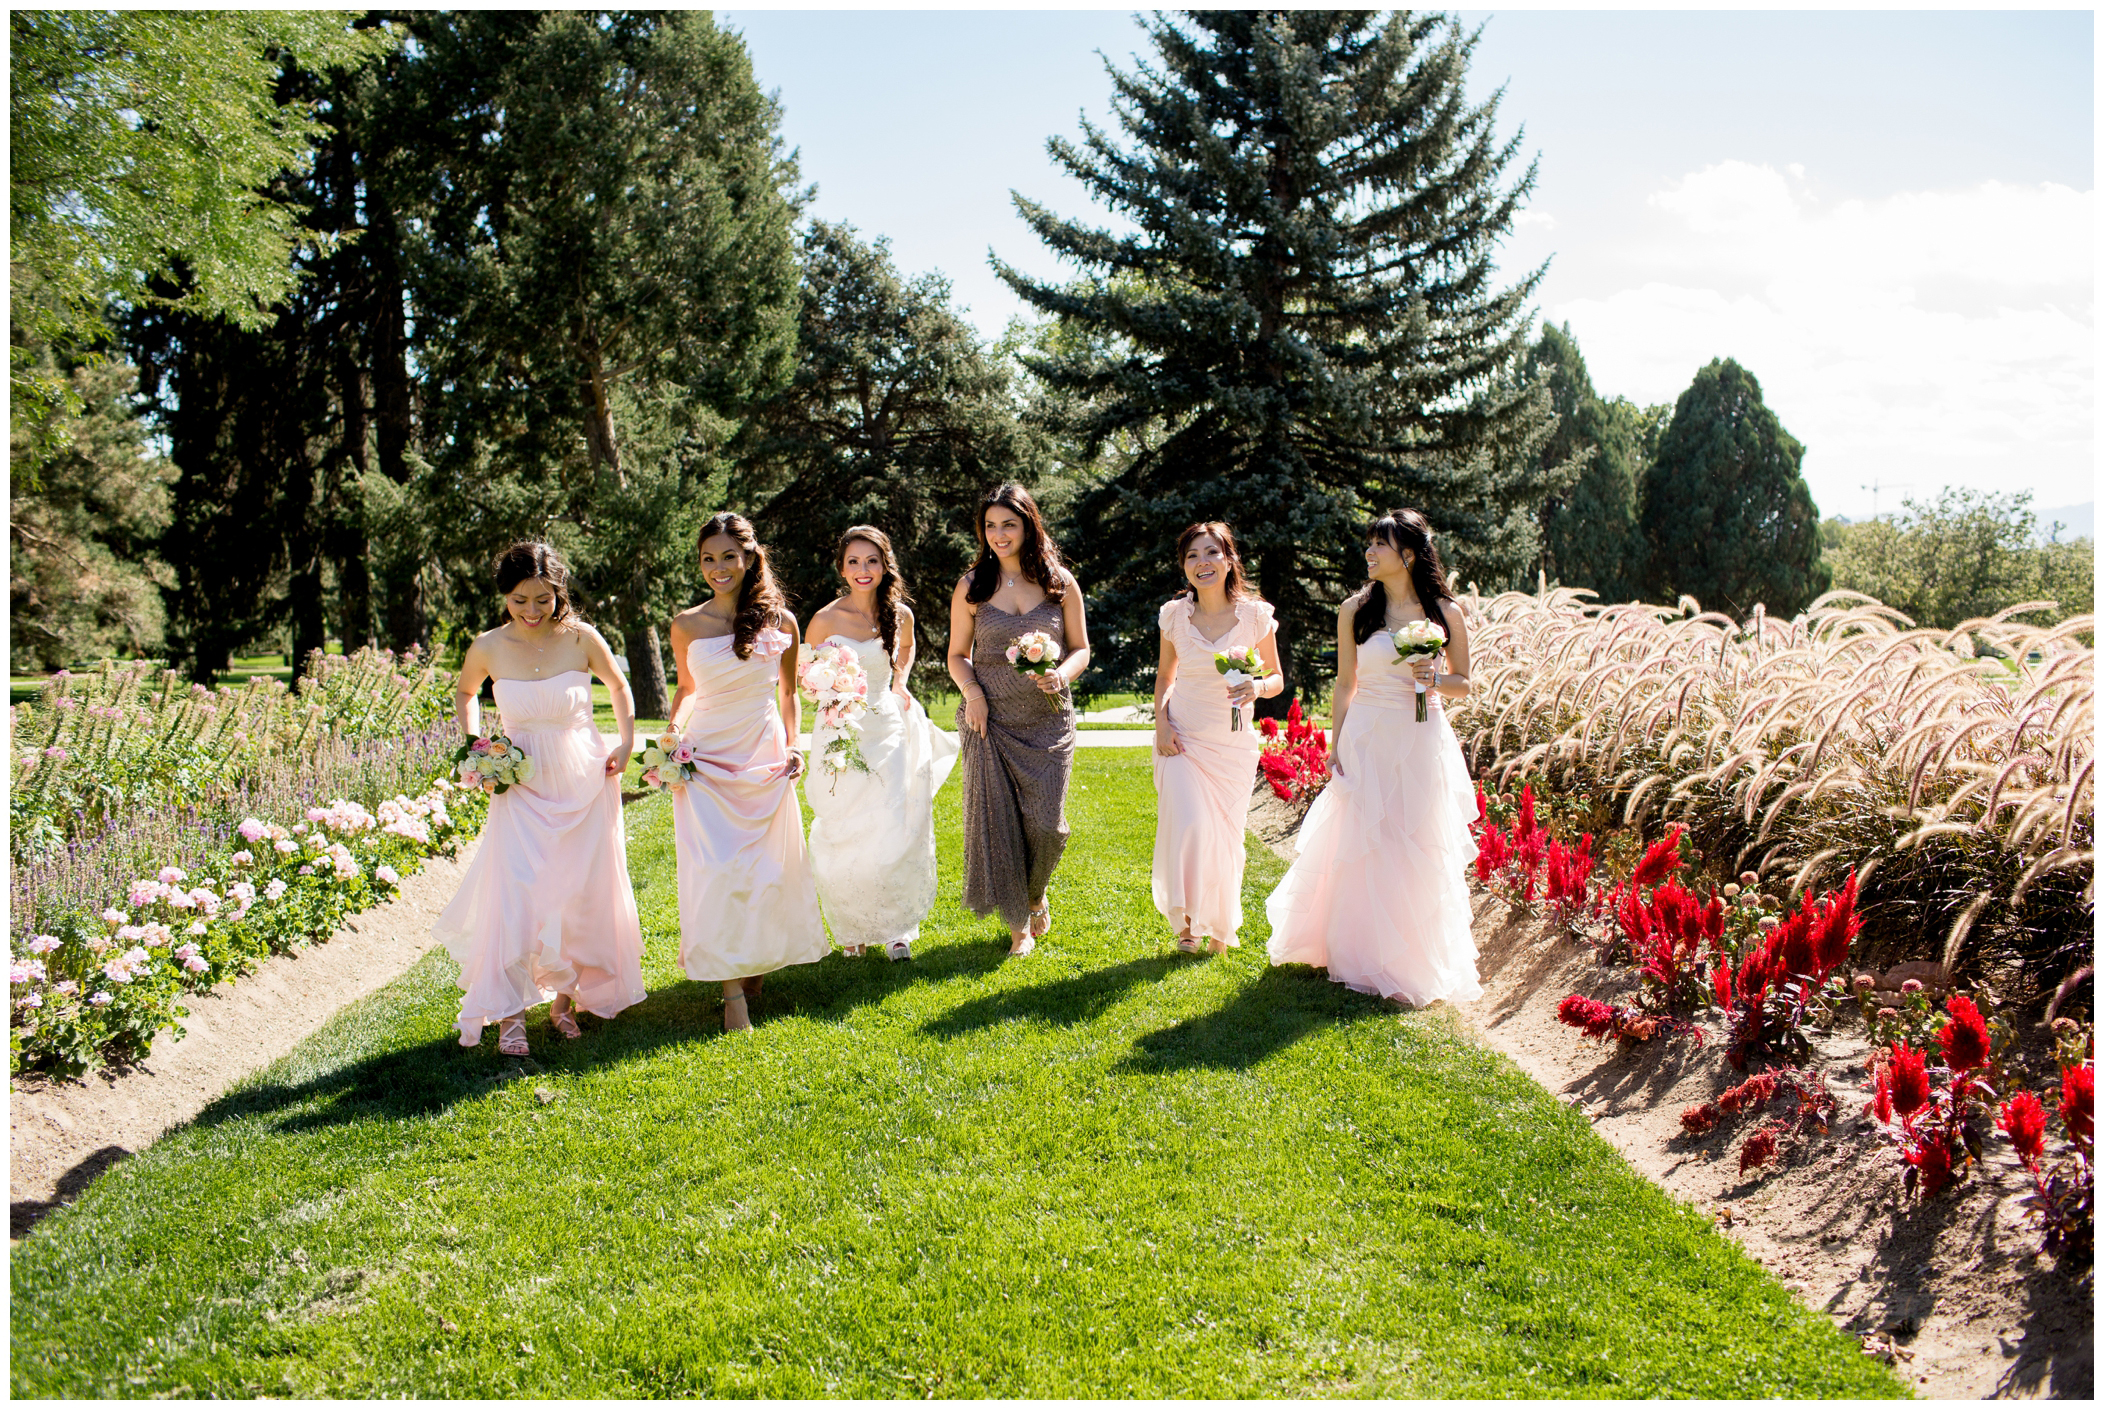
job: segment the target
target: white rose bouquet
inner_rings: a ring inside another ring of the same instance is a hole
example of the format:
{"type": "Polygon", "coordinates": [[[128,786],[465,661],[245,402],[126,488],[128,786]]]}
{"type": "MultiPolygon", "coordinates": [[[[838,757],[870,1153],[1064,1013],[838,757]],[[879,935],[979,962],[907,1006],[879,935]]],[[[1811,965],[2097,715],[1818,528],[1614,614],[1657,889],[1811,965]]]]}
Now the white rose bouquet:
{"type": "MultiPolygon", "coordinates": [[[[1421,661],[1435,661],[1445,645],[1445,635],[1431,620],[1421,620],[1408,623],[1390,633],[1398,658],[1406,665],[1412,666],[1421,661]]],[[[1427,719],[1426,683],[1413,680],[1416,695],[1415,719],[1420,722],[1427,719]]]]}
{"type": "Polygon", "coordinates": [[[512,786],[529,782],[535,773],[533,760],[501,733],[467,740],[454,752],[455,774],[463,786],[501,795],[512,786]]]}
{"type": "Polygon", "coordinates": [[[856,651],[844,645],[828,644],[800,647],[797,677],[799,694],[817,705],[815,724],[836,731],[836,737],[828,742],[820,761],[833,774],[851,767],[866,774],[869,770],[859,746],[860,718],[867,708],[868,681],[856,651]]]}
{"type": "Polygon", "coordinates": [[[683,787],[695,777],[699,769],[689,745],[675,732],[669,731],[646,742],[640,754],[640,761],[643,766],[641,780],[647,787],[666,790],[676,790],[683,787]]]}

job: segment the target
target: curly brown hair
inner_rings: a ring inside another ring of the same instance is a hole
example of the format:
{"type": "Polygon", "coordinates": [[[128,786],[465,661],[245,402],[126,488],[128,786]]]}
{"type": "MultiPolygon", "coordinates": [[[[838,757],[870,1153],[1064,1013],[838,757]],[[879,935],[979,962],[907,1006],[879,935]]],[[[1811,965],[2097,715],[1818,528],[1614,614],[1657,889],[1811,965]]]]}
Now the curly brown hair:
{"type": "Polygon", "coordinates": [[[965,599],[976,606],[989,600],[1001,584],[999,558],[988,545],[984,523],[988,509],[1002,506],[1016,513],[1025,525],[1025,541],[1020,557],[1023,574],[1043,589],[1051,600],[1063,601],[1066,582],[1061,568],[1060,555],[1044,525],[1040,511],[1026,487],[1008,482],[988,492],[977,507],[973,528],[981,553],[970,573],[965,599]]]}
{"type": "Polygon", "coordinates": [[[857,540],[867,542],[878,551],[883,563],[883,573],[875,589],[877,621],[887,658],[896,660],[899,607],[912,601],[902,581],[894,549],[887,535],[871,525],[855,525],[846,530],[839,539],[834,559],[836,571],[840,569],[850,545],[857,540]]]}
{"type": "Polygon", "coordinates": [[[743,515],[723,511],[710,518],[700,529],[696,542],[697,555],[712,537],[729,536],[749,560],[740,588],[733,619],[733,651],[741,660],[749,659],[757,633],[772,625],[777,613],[786,610],[786,598],[773,575],[767,552],[757,539],[753,526],[743,515]]]}

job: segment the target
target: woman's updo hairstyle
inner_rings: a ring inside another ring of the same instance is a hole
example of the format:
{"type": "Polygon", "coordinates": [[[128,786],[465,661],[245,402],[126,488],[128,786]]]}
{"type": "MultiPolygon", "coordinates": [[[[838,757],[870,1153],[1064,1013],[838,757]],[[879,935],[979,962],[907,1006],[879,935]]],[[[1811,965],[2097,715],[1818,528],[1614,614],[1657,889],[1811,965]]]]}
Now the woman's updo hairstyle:
{"type": "Polygon", "coordinates": [[[1040,587],[1052,601],[1064,601],[1065,577],[1056,546],[1045,528],[1041,514],[1028,490],[1019,484],[1005,483],[986,493],[976,512],[973,528],[981,553],[970,574],[965,597],[970,604],[983,604],[997,592],[1002,576],[998,557],[988,544],[985,521],[989,509],[1005,507],[1015,513],[1024,524],[1024,544],[1019,555],[1022,574],[1040,587]]]}
{"type": "MultiPolygon", "coordinates": [[[[1429,521],[1416,509],[1398,508],[1387,512],[1367,527],[1367,540],[1385,542],[1400,555],[1406,550],[1415,555],[1410,571],[1412,586],[1427,617],[1449,641],[1452,636],[1440,606],[1441,600],[1456,600],[1446,584],[1446,571],[1437,551],[1429,521]]],[[[1384,585],[1373,580],[1353,619],[1353,635],[1356,643],[1363,643],[1386,626],[1387,596],[1384,585]]]]}
{"type": "MultiPolygon", "coordinates": [[[[506,597],[522,583],[536,579],[547,582],[553,590],[555,602],[551,623],[558,628],[574,625],[578,620],[570,594],[568,569],[555,549],[544,541],[519,541],[507,548],[494,561],[493,570],[500,598],[506,597]]],[[[500,611],[508,619],[508,608],[500,607],[500,611]]]]}
{"type": "Polygon", "coordinates": [[[696,541],[697,555],[710,539],[721,536],[732,537],[748,561],[733,614],[733,651],[741,660],[749,659],[756,634],[772,625],[778,612],[786,611],[786,598],[775,579],[765,548],[758,542],[752,524],[742,515],[722,511],[703,524],[696,541]]]}
{"type": "Polygon", "coordinates": [[[858,540],[866,542],[878,551],[884,569],[875,590],[877,622],[887,658],[897,661],[898,610],[901,604],[911,604],[911,598],[904,587],[891,541],[884,532],[870,525],[854,525],[841,535],[836,548],[835,569],[840,572],[850,545],[858,540]]]}

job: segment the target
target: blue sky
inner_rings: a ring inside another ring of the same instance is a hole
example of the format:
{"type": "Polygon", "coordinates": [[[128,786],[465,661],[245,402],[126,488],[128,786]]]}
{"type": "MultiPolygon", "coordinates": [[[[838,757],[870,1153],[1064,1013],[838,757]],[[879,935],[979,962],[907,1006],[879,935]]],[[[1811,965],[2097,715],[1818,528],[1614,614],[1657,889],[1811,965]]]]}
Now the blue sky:
{"type": "MultiPolygon", "coordinates": [[[[1711,356],[1734,356],[1756,373],[1783,422],[1808,446],[1805,473],[1824,512],[1867,515],[1875,482],[1880,510],[1947,484],[2032,490],[2042,509],[2093,499],[2093,22],[2090,12],[1684,12],[1462,11],[1482,32],[1471,74],[1479,96],[1505,86],[1501,120],[1541,162],[1536,193],[1507,250],[1514,271],[1552,260],[1537,301],[1541,317],[1571,324],[1602,394],[1669,402],[1711,356]]],[[[1131,11],[725,11],[719,16],[747,38],[761,82],[781,96],[785,133],[819,192],[812,212],[889,238],[903,272],[940,270],[989,336],[1022,309],[986,266],[988,249],[1035,275],[1062,275],[1013,213],[1011,187],[1074,217],[1097,212],[1043,150],[1051,134],[1078,135],[1081,114],[1108,123],[1109,85],[1096,50],[1124,67],[1146,44],[1131,11]]]]}

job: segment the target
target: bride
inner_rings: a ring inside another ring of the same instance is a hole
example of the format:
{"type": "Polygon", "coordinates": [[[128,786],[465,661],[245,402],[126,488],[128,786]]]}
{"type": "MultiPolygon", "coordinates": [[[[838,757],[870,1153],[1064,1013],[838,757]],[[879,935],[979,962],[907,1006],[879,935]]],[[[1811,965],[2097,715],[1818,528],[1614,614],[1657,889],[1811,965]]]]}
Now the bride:
{"type": "MultiPolygon", "coordinates": [[[[880,947],[891,960],[906,959],[937,891],[931,802],[957,760],[957,737],[937,729],[906,688],[914,653],[914,622],[889,538],[873,526],[857,525],[844,532],[835,559],[848,591],[814,614],[805,633],[806,645],[842,644],[856,651],[868,680],[868,707],[859,720],[857,742],[867,769],[814,767],[805,777],[805,797],[814,813],[808,846],[823,912],[836,938],[850,957],[880,947]]],[[[815,729],[810,757],[821,760],[835,731],[815,729]]]]}

